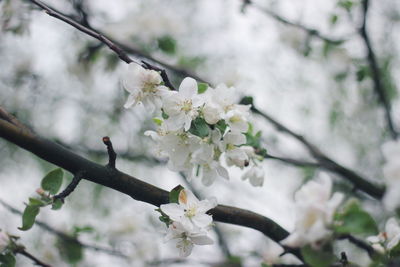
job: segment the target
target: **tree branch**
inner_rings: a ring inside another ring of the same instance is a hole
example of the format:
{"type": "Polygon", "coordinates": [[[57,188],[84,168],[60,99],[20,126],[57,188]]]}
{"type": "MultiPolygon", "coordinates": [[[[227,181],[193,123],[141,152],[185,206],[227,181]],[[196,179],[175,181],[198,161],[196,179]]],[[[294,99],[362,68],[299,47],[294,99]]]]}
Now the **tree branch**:
{"type": "Polygon", "coordinates": [[[385,87],[384,83],[381,77],[382,74],[380,70],[376,55],[372,47],[371,41],[368,34],[367,29],[367,19],[369,7],[369,0],[362,0],[362,8],[363,14],[362,25],[359,31],[367,51],[367,59],[371,72],[374,90],[378,97],[378,99],[384,109],[386,119],[388,128],[392,138],[395,140],[398,138],[398,133],[395,128],[395,127],[391,113],[391,107],[390,100],[388,96],[388,91],[385,87]]]}
{"type": "MultiPolygon", "coordinates": [[[[70,172],[75,175],[79,172],[85,172],[84,179],[113,189],[130,196],[134,199],[158,206],[169,202],[169,192],[142,181],[129,175],[116,170],[112,172],[106,167],[90,161],[72,152],[57,144],[39,136],[31,132],[27,132],[4,120],[0,119],[0,137],[22,148],[31,152],[37,156],[70,172]]],[[[280,241],[287,237],[289,234],[286,230],[270,219],[259,214],[243,209],[222,205],[218,205],[217,207],[209,211],[215,221],[237,225],[251,228],[259,231],[276,242],[280,241]]],[[[290,252],[301,258],[301,256],[298,250],[290,250],[290,252]]]]}
{"type": "Polygon", "coordinates": [[[264,112],[260,111],[252,105],[252,111],[256,114],[260,115],[272,124],[277,130],[285,133],[293,137],[303,144],[307,148],[309,152],[318,162],[320,167],[327,170],[340,175],[348,180],[353,183],[356,188],[366,193],[375,198],[380,199],[383,197],[384,192],[384,188],[371,182],[354,171],[343,166],[338,163],[326,155],[318,149],[315,145],[310,142],[303,136],[293,131],[264,112]]]}
{"type": "Polygon", "coordinates": [[[326,36],[322,34],[317,30],[313,28],[308,27],[300,23],[296,23],[287,19],[271,10],[261,6],[249,0],[241,0],[244,1],[244,6],[251,6],[260,11],[279,22],[285,25],[293,27],[301,30],[305,32],[310,36],[316,37],[322,40],[331,44],[337,45],[342,43],[346,41],[346,39],[334,39],[326,36]]]}
{"type": "Polygon", "coordinates": [[[16,254],[20,254],[28,258],[34,262],[34,264],[39,266],[46,267],[51,267],[51,265],[45,263],[40,260],[25,250],[25,248],[20,248],[15,251],[16,254]]]}
{"type": "Polygon", "coordinates": [[[104,35],[91,28],[80,23],[76,21],[70,17],[62,13],[38,0],[28,0],[39,7],[44,10],[47,14],[68,24],[74,27],[84,33],[98,40],[109,47],[113,51],[117,54],[120,59],[127,63],[135,63],[147,69],[151,69],[153,70],[160,71],[165,84],[165,85],[174,90],[176,90],[166,74],[166,71],[162,69],[147,62],[142,61],[140,63],[130,58],[126,52],[110,39],[104,35]]]}

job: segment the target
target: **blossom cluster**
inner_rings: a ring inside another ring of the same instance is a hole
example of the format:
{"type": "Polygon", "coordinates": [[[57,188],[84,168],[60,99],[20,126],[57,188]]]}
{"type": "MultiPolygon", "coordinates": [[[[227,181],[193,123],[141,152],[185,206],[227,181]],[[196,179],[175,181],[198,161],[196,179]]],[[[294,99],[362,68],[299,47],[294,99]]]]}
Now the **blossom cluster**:
{"type": "Polygon", "coordinates": [[[264,172],[259,163],[264,158],[257,154],[255,147],[248,144],[248,136],[255,138],[252,134],[250,125],[248,120],[250,105],[237,104],[237,98],[233,88],[228,88],[225,84],[218,85],[215,89],[203,84],[198,84],[194,79],[187,77],[181,83],[178,91],[171,90],[164,85],[162,77],[157,71],[145,69],[139,65],[131,63],[126,77],[124,81],[124,87],[130,94],[125,105],[126,109],[141,103],[150,112],[158,111],[161,116],[153,119],[158,127],[156,131],[146,131],[145,134],[157,142],[157,151],[160,156],[166,156],[169,160],[168,165],[171,170],[185,173],[189,179],[200,176],[204,185],[209,186],[218,178],[229,179],[229,173],[222,163],[224,157],[227,166],[236,166],[242,169],[249,168],[242,177],[244,181],[248,179],[253,186],[262,186],[264,181],[264,172]]]}
{"type": "Polygon", "coordinates": [[[318,248],[332,235],[333,231],[331,230],[334,218],[334,215],[337,208],[343,200],[344,196],[343,194],[337,192],[332,195],[332,182],[329,176],[322,174],[321,175],[318,180],[312,180],[302,186],[300,190],[296,192],[295,197],[296,215],[295,228],[293,232],[285,239],[280,243],[289,247],[301,247],[308,244],[315,248],[318,248]]]}
{"type": "Polygon", "coordinates": [[[213,240],[208,236],[212,221],[212,217],[205,213],[217,205],[215,199],[198,200],[190,190],[183,189],[179,192],[178,203],[172,203],[161,205],[160,209],[162,213],[169,217],[167,222],[168,226],[167,234],[165,238],[166,241],[173,240],[177,241],[176,247],[180,250],[180,256],[185,257],[189,256],[195,244],[196,245],[208,245],[213,244],[213,240]]]}

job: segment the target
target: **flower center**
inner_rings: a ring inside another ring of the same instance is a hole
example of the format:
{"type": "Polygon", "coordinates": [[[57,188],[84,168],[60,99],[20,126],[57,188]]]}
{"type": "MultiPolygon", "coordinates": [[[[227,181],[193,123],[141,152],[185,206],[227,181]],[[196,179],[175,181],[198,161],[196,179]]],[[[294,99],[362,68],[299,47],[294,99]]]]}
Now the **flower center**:
{"type": "Polygon", "coordinates": [[[191,218],[195,216],[196,214],[196,207],[191,207],[187,209],[185,213],[186,217],[191,218]]]}
{"type": "Polygon", "coordinates": [[[185,100],[182,104],[181,110],[185,112],[186,113],[187,113],[192,110],[192,101],[190,100],[185,100]]]}

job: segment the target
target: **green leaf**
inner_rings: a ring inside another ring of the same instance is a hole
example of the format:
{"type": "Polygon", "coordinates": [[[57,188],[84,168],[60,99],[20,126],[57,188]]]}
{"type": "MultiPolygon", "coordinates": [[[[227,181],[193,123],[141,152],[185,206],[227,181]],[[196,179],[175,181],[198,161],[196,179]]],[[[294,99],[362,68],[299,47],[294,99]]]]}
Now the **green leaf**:
{"type": "Polygon", "coordinates": [[[203,118],[197,117],[196,119],[192,121],[191,127],[189,130],[189,132],[193,134],[202,138],[207,137],[209,134],[209,127],[207,123],[203,118]]]}
{"type": "Polygon", "coordinates": [[[335,214],[335,219],[334,228],[337,233],[349,233],[353,234],[374,235],[378,234],[378,228],[374,220],[371,215],[362,209],[358,201],[354,199],[349,200],[341,211],[335,214]]]}
{"type": "Polygon", "coordinates": [[[1,253],[0,256],[0,263],[1,263],[0,267],[14,267],[16,265],[16,261],[15,257],[12,253],[8,253],[3,255],[1,253]]]}
{"type": "Polygon", "coordinates": [[[170,36],[167,35],[162,37],[157,40],[158,44],[158,47],[164,52],[171,55],[176,53],[176,47],[177,49],[176,40],[170,36]]]}
{"type": "Polygon", "coordinates": [[[59,238],[56,245],[59,250],[61,257],[67,262],[72,264],[76,264],[77,263],[83,259],[83,249],[81,245],[75,241],[64,239],[59,238]]]}
{"type": "Polygon", "coordinates": [[[397,245],[392,248],[389,252],[389,255],[391,258],[395,257],[399,257],[400,255],[400,243],[397,244],[397,245]]]}
{"type": "Polygon", "coordinates": [[[92,233],[96,230],[92,227],[93,226],[87,225],[82,227],[76,226],[74,226],[74,231],[73,229],[74,236],[75,236],[80,233],[92,233]]]}
{"type": "Polygon", "coordinates": [[[253,105],[253,97],[249,96],[245,96],[245,98],[244,96],[240,102],[240,104],[247,105],[253,105]]]}
{"type": "Polygon", "coordinates": [[[48,203],[45,202],[39,199],[33,198],[29,198],[29,204],[27,205],[31,206],[34,206],[43,207],[47,205],[48,203]]]}
{"type": "Polygon", "coordinates": [[[152,119],[155,124],[159,126],[161,126],[162,122],[163,124],[163,119],[161,118],[156,117],[152,119]]]}
{"type": "Polygon", "coordinates": [[[62,169],[59,168],[49,172],[42,180],[41,183],[41,187],[45,190],[51,192],[49,193],[54,195],[57,194],[57,193],[61,187],[63,178],[63,173],[62,169]]]}
{"type": "Polygon", "coordinates": [[[165,120],[169,118],[169,115],[168,114],[163,111],[165,110],[162,110],[162,118],[165,120]]]}
{"type": "Polygon", "coordinates": [[[52,208],[53,210],[57,210],[61,209],[61,208],[63,204],[62,200],[57,198],[52,204],[52,208]]]}
{"type": "Polygon", "coordinates": [[[170,191],[169,196],[169,202],[172,203],[179,203],[179,196],[180,192],[185,188],[180,185],[177,186],[170,191]]]}
{"type": "Polygon", "coordinates": [[[336,24],[339,18],[337,14],[333,14],[331,15],[329,21],[330,19],[330,23],[332,26],[336,24]]]}
{"type": "Polygon", "coordinates": [[[220,131],[223,136],[225,132],[227,127],[228,126],[224,120],[219,120],[215,125],[216,128],[220,130],[220,131]]]}
{"type": "Polygon", "coordinates": [[[332,253],[324,251],[319,251],[313,250],[310,246],[306,246],[301,249],[301,253],[306,263],[310,265],[312,267],[328,267],[332,264],[337,260],[335,256],[332,253]]]}
{"type": "Polygon", "coordinates": [[[353,1],[349,0],[342,0],[338,2],[338,6],[344,9],[349,12],[350,12],[354,4],[353,1]]]}
{"type": "Polygon", "coordinates": [[[40,209],[39,207],[35,205],[33,206],[27,205],[24,210],[22,217],[22,227],[20,227],[17,229],[25,231],[30,229],[33,225],[35,221],[36,216],[39,214],[40,209]]]}
{"type": "Polygon", "coordinates": [[[198,94],[202,94],[203,93],[208,89],[209,85],[206,83],[198,83],[198,94]]]}

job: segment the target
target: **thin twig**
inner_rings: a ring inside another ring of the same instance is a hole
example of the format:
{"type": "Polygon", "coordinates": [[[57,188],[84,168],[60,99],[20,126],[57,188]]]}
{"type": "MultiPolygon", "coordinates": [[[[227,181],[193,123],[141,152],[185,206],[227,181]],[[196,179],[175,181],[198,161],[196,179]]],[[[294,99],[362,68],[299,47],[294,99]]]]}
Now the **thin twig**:
{"type": "Polygon", "coordinates": [[[264,13],[270,17],[285,25],[291,26],[292,27],[297,28],[305,32],[310,36],[316,37],[322,40],[331,44],[338,45],[346,41],[346,39],[334,39],[330,37],[328,37],[322,34],[317,30],[313,28],[308,27],[300,23],[296,23],[289,20],[271,10],[261,6],[253,2],[248,0],[244,0],[246,5],[251,6],[264,13]]]}
{"type": "Polygon", "coordinates": [[[371,258],[375,255],[376,252],[375,251],[372,246],[369,245],[369,244],[362,240],[358,239],[355,237],[349,234],[343,234],[338,237],[339,241],[340,240],[346,239],[353,244],[358,247],[366,251],[371,258]]]}
{"type": "Polygon", "coordinates": [[[362,8],[363,14],[362,25],[359,31],[364,43],[367,50],[367,58],[371,72],[373,83],[374,90],[378,96],[379,101],[384,108],[385,116],[387,122],[387,126],[393,139],[396,140],[399,134],[395,128],[391,112],[391,107],[390,100],[388,96],[388,91],[384,84],[376,55],[372,47],[371,41],[367,31],[367,19],[369,7],[369,0],[363,0],[362,3],[362,8]]]}
{"type": "MultiPolygon", "coordinates": [[[[380,199],[383,197],[385,189],[383,187],[373,183],[356,172],[348,168],[341,165],[320,151],[320,149],[309,141],[303,136],[297,133],[290,129],[286,126],[281,123],[268,114],[259,110],[258,110],[253,104],[251,108],[252,112],[261,116],[271,123],[277,130],[287,134],[295,138],[306,147],[309,152],[319,163],[319,167],[329,171],[340,175],[348,180],[353,183],[356,188],[366,193],[375,198],[380,199]]],[[[249,98],[244,98],[241,103],[252,104],[248,102],[253,102],[249,98]]]]}
{"type": "Polygon", "coordinates": [[[116,159],[117,155],[113,148],[112,142],[108,136],[106,136],[102,138],[104,144],[106,145],[109,158],[109,161],[107,165],[108,166],[114,169],[115,169],[116,163],[116,159]]]}
{"type": "Polygon", "coordinates": [[[15,252],[16,254],[20,254],[32,260],[35,265],[45,267],[51,267],[51,265],[45,263],[40,260],[34,256],[30,253],[28,252],[23,248],[19,249],[18,248],[15,252]]]}
{"type": "MultiPolygon", "coordinates": [[[[127,258],[129,257],[116,250],[98,246],[94,245],[87,244],[80,241],[75,237],[73,237],[61,231],[55,229],[46,223],[40,220],[35,220],[35,224],[44,230],[54,235],[58,236],[62,240],[76,244],[86,249],[88,249],[99,252],[103,252],[113,256],[115,256],[123,258],[127,258]]],[[[4,200],[0,199],[0,204],[5,208],[12,213],[20,215],[24,214],[19,210],[4,201],[4,200]]]]}
{"type": "Polygon", "coordinates": [[[172,84],[167,76],[165,71],[147,62],[142,61],[142,64],[130,58],[126,52],[119,46],[109,38],[93,29],[83,25],[70,17],[60,12],[55,9],[50,7],[42,2],[37,0],[29,0],[29,1],[43,9],[49,15],[55,18],[65,22],[70,25],[74,27],[84,33],[98,40],[106,45],[113,51],[117,54],[120,59],[127,63],[135,63],[147,69],[152,69],[157,71],[161,71],[161,75],[163,76],[165,84],[173,90],[176,90],[172,84]]]}
{"type": "Polygon", "coordinates": [[[58,199],[62,200],[62,201],[72,193],[76,188],[79,183],[83,178],[84,174],[84,172],[78,172],[73,178],[71,182],[62,192],[58,194],[53,197],[54,199],[58,199]]]}

